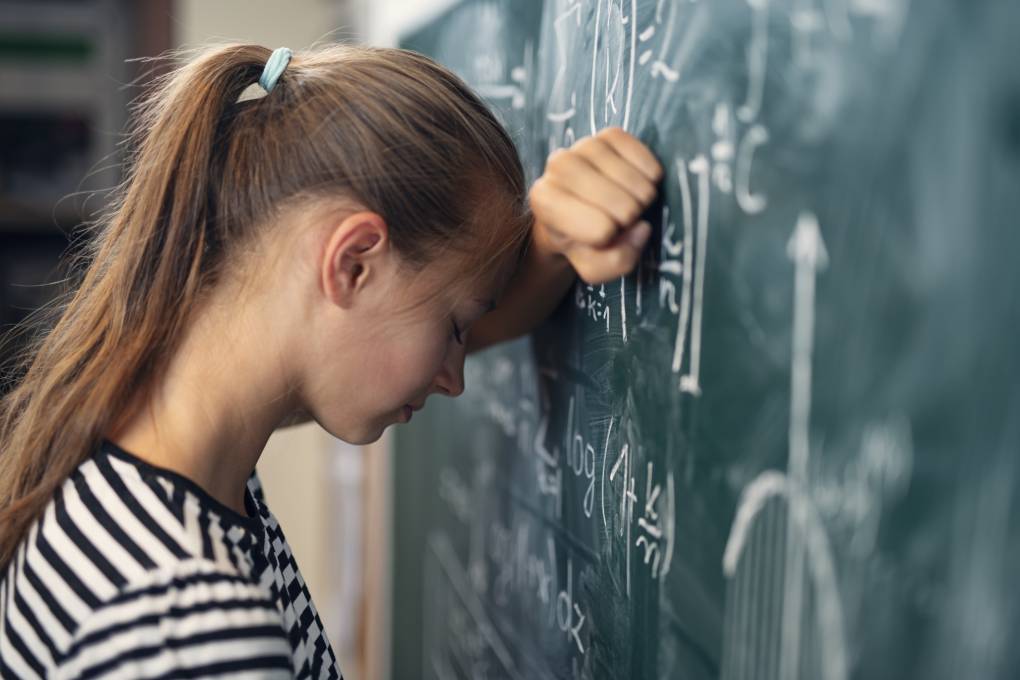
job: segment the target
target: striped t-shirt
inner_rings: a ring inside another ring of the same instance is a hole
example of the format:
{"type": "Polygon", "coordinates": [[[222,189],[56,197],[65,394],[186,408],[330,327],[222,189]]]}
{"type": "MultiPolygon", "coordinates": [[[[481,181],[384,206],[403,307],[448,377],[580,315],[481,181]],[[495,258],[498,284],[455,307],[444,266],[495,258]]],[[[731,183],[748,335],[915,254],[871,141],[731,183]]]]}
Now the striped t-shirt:
{"type": "Polygon", "coordinates": [[[184,476],[149,464],[106,440],[61,486],[20,545],[0,583],[0,678],[154,678],[159,677],[340,678],[335,656],[281,528],[268,508],[256,473],[248,478],[244,516],[220,503],[184,476]]]}

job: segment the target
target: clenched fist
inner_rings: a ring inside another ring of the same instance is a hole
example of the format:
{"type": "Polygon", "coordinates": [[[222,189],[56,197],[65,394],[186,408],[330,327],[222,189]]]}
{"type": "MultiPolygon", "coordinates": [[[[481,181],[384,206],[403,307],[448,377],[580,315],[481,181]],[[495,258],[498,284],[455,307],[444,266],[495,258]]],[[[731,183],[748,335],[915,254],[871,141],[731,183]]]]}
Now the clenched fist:
{"type": "Polygon", "coordinates": [[[534,239],[543,250],[564,254],[580,277],[589,284],[602,283],[627,274],[633,269],[651,232],[651,225],[645,221],[637,222],[640,215],[654,200],[663,169],[650,150],[637,139],[620,128],[605,128],[595,135],[577,141],[568,149],[560,149],[549,155],[544,173],[533,185],[528,196],[535,219],[534,239]]]}

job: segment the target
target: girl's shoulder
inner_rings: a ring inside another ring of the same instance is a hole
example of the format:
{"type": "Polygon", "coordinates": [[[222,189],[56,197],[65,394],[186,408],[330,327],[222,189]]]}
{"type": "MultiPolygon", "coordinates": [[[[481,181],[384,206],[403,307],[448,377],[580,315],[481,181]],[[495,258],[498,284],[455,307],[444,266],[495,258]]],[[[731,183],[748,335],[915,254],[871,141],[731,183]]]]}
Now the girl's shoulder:
{"type": "MultiPolygon", "coordinates": [[[[258,553],[264,536],[266,510],[261,488],[254,474],[249,480],[245,503],[248,514],[241,514],[219,502],[193,481],[173,471],[153,465],[120,448],[112,442],[104,440],[94,454],[80,465],[64,486],[69,501],[76,504],[85,517],[92,515],[88,527],[101,534],[105,531],[114,541],[102,541],[113,550],[126,552],[126,562],[134,572],[149,571],[185,560],[199,558],[219,565],[224,571],[248,577],[252,576],[252,553],[258,553]]],[[[62,502],[58,495],[54,504],[62,502]]]]}
{"type": "MultiPolygon", "coordinates": [[[[291,669],[291,651],[281,613],[270,591],[254,577],[261,527],[260,516],[244,517],[212,501],[190,481],[146,464],[106,444],[81,463],[56,491],[40,517],[33,524],[8,567],[3,586],[14,597],[0,598],[0,638],[25,642],[20,645],[0,645],[18,651],[4,656],[0,670],[58,677],[71,676],[138,658],[151,665],[134,668],[141,674],[148,668],[176,670],[181,654],[165,655],[169,638],[184,649],[210,636],[237,646],[240,654],[262,657],[285,678],[291,669]]],[[[245,501],[257,509],[254,496],[245,501]]]]}

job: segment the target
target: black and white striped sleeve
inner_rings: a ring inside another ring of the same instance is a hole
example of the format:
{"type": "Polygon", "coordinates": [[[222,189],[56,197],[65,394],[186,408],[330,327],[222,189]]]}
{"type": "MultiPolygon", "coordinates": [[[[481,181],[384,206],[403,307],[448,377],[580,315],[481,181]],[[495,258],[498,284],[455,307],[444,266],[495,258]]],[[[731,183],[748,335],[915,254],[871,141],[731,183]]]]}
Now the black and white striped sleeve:
{"type": "Polygon", "coordinates": [[[170,571],[157,572],[147,582],[126,589],[104,603],[82,622],[54,669],[54,677],[64,680],[91,678],[140,678],[221,677],[262,679],[293,678],[291,650],[280,613],[270,598],[259,587],[204,560],[190,560],[178,564],[170,571]]]}

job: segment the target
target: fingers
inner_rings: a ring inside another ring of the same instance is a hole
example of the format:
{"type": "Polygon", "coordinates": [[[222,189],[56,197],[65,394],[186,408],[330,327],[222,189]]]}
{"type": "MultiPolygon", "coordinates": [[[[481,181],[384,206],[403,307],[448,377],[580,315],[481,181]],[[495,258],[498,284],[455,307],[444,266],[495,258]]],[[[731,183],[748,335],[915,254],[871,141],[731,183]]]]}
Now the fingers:
{"type": "MultiPolygon", "coordinates": [[[[546,198],[546,205],[556,216],[547,220],[552,227],[568,238],[592,245],[607,246],[616,233],[606,227],[604,219],[596,219],[590,210],[580,204],[586,204],[608,215],[618,228],[629,228],[656,196],[656,186],[662,175],[662,169],[652,153],[638,140],[619,128],[607,128],[596,135],[580,140],[568,149],[560,149],[550,155],[537,192],[539,199],[546,198]]],[[[538,215],[542,208],[533,203],[538,215]]]]}
{"type": "Polygon", "coordinates": [[[536,181],[531,190],[532,208],[542,220],[536,227],[552,244],[555,250],[565,255],[579,276],[589,284],[601,283],[627,274],[636,263],[652,227],[646,222],[624,229],[607,213],[543,177],[536,181]]]}
{"type": "Polygon", "coordinates": [[[578,141],[569,148],[554,151],[548,159],[544,173],[532,186],[529,198],[535,218],[538,241],[565,255],[582,279],[592,284],[604,282],[627,274],[634,267],[651,232],[651,226],[646,221],[635,225],[641,214],[655,199],[658,183],[663,175],[663,169],[650,150],[638,140],[620,128],[607,128],[595,135],[578,141]]]}
{"type": "Polygon", "coordinates": [[[621,227],[629,226],[637,219],[643,209],[642,204],[650,193],[654,197],[654,188],[640,173],[628,166],[607,147],[604,153],[612,157],[600,159],[596,162],[582,153],[565,151],[551,155],[547,164],[546,175],[553,183],[605,212],[621,227]],[[621,181],[617,177],[629,175],[621,181]]]}
{"type": "Polygon", "coordinates": [[[634,137],[618,127],[610,127],[601,131],[593,138],[586,139],[598,139],[609,146],[623,159],[638,169],[654,184],[661,180],[663,172],[662,166],[648,148],[634,137]]]}
{"type": "Polygon", "coordinates": [[[606,245],[611,242],[620,228],[610,214],[545,176],[534,182],[530,194],[530,199],[533,211],[547,225],[551,237],[562,245],[573,241],[593,245],[606,245]]]}
{"type": "Polygon", "coordinates": [[[592,284],[603,283],[626,275],[632,271],[639,259],[644,246],[651,232],[651,225],[645,220],[628,229],[618,232],[616,238],[604,247],[600,248],[576,244],[568,251],[567,256],[579,277],[587,283],[592,284]]]}

